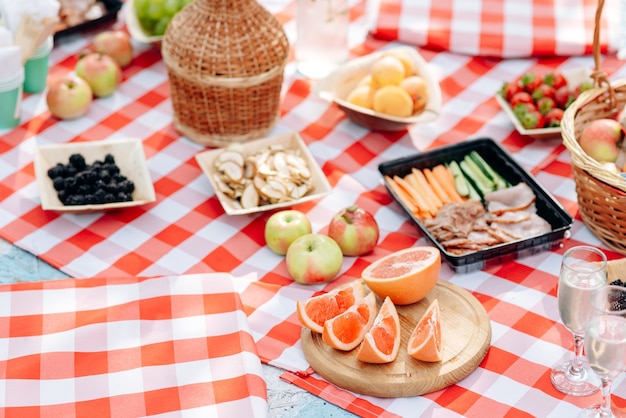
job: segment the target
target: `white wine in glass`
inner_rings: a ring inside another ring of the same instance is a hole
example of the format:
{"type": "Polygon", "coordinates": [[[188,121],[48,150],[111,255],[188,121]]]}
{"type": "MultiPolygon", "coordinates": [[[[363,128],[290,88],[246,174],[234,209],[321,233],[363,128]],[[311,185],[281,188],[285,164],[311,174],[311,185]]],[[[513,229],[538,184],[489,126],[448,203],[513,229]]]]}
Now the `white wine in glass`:
{"type": "Polygon", "coordinates": [[[580,414],[579,418],[611,418],[615,416],[611,408],[611,388],[613,380],[626,369],[626,287],[610,285],[599,289],[593,292],[591,299],[593,310],[593,315],[586,329],[584,347],[591,368],[602,380],[602,395],[600,403],[584,409],[580,414]]]}
{"type": "Polygon", "coordinates": [[[569,395],[578,396],[587,396],[599,390],[601,382],[599,377],[592,371],[583,355],[585,329],[591,317],[592,309],[590,297],[594,290],[607,285],[607,260],[605,254],[599,249],[589,246],[575,246],[565,252],[561,266],[557,295],[560,317],[566,328],[573,333],[574,341],[574,358],[555,367],[551,372],[551,381],[558,390],[569,395]]]}

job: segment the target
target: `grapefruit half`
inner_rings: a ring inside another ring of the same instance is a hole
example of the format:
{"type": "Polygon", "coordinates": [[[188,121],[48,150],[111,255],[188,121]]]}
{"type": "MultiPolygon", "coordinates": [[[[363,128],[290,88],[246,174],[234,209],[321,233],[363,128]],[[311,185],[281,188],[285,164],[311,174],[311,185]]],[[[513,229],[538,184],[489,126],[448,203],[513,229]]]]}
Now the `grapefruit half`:
{"type": "Polygon", "coordinates": [[[385,256],[375,261],[363,270],[362,277],[368,287],[382,299],[389,297],[395,305],[405,305],[417,302],[424,298],[435,286],[439,277],[441,266],[441,253],[436,247],[428,246],[419,246],[400,250],[385,256]]]}

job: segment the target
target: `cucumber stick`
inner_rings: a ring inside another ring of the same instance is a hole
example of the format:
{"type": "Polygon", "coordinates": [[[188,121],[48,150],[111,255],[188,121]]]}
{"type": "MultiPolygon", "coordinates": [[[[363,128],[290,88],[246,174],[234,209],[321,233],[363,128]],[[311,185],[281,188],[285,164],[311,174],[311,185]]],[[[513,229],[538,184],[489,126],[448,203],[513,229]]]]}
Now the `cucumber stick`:
{"type": "Polygon", "coordinates": [[[468,154],[459,164],[463,172],[470,180],[476,188],[479,193],[483,196],[491,191],[495,190],[495,183],[489,178],[485,174],[468,154]]]}
{"type": "Polygon", "coordinates": [[[510,185],[500,174],[491,167],[477,151],[472,150],[469,155],[474,161],[491,180],[495,183],[496,189],[501,189],[509,187],[510,185]]]}
{"type": "Polygon", "coordinates": [[[469,196],[470,191],[468,186],[470,186],[467,181],[457,162],[453,160],[448,165],[453,175],[454,180],[456,189],[460,196],[464,197],[469,196]]]}

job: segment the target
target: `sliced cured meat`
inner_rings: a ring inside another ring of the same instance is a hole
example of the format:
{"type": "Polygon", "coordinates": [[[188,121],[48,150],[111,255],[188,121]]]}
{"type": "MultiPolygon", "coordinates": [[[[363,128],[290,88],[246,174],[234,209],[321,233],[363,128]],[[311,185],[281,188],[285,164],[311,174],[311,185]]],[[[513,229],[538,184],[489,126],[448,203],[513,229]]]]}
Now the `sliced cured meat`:
{"type": "Polygon", "coordinates": [[[504,189],[502,189],[488,193],[484,197],[487,207],[487,211],[493,214],[498,215],[508,211],[512,211],[523,210],[530,207],[535,201],[536,197],[532,189],[527,184],[522,182],[514,186],[504,189]]]}

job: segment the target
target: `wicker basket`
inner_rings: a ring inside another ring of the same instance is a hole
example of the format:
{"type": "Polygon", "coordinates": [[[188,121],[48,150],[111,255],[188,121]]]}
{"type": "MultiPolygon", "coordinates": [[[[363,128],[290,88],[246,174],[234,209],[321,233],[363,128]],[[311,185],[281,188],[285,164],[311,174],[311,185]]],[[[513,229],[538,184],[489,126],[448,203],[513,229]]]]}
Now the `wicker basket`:
{"type": "Polygon", "coordinates": [[[587,155],[580,146],[578,140],[584,127],[591,121],[601,118],[614,118],[623,108],[626,103],[626,80],[609,83],[606,76],[600,69],[600,59],[599,36],[600,21],[604,0],[599,0],[596,15],[596,25],[594,33],[594,54],[596,70],[592,75],[595,81],[595,88],[582,93],[566,111],[561,124],[561,130],[564,144],[570,152],[580,214],[583,221],[598,238],[610,248],[622,254],[626,254],[626,180],[619,175],[603,168],[601,164],[587,155]]]}
{"type": "Polygon", "coordinates": [[[279,116],[280,99],[284,70],[289,54],[289,44],[282,26],[273,15],[254,0],[195,0],[177,13],[168,26],[162,42],[161,51],[168,73],[174,117],[174,128],[192,140],[206,146],[221,147],[234,142],[242,142],[263,136],[272,128],[279,116]]]}

